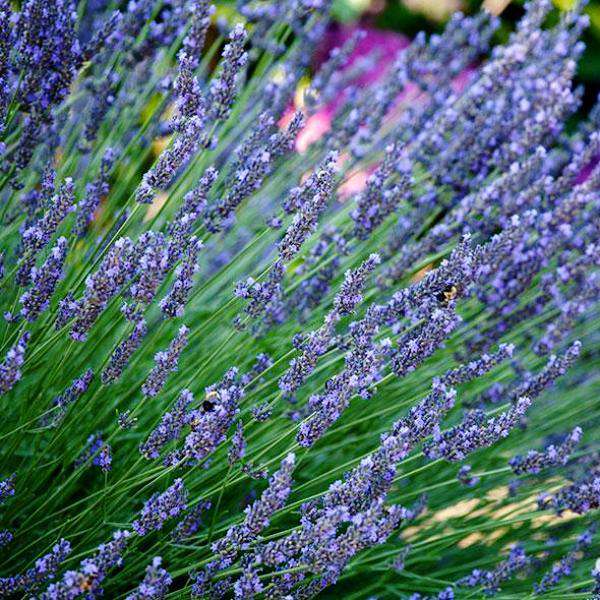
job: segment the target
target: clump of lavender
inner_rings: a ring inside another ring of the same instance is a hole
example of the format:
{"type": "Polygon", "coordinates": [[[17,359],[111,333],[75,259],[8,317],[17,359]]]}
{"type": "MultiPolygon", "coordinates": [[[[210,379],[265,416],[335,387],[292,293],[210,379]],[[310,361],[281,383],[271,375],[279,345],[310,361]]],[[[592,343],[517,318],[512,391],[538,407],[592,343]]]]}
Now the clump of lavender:
{"type": "Polygon", "coordinates": [[[354,600],[398,594],[417,599],[540,593],[594,595],[592,529],[600,506],[600,426],[597,403],[600,308],[600,105],[583,86],[580,61],[595,62],[585,2],[564,11],[548,0],[532,0],[496,15],[502,2],[452,15],[434,31],[407,36],[381,29],[386,17],[339,25],[333,0],[240,1],[223,6],[208,0],[55,0],[0,0],[0,315],[0,596],[54,599],[113,597],[297,598],[342,597],[354,600]]]}

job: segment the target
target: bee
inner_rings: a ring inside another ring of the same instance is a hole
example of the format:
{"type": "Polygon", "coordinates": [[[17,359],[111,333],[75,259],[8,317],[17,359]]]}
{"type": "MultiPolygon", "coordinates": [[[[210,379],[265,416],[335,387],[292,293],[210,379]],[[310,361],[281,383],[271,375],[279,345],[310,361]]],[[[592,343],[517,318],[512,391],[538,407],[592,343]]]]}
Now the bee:
{"type": "Polygon", "coordinates": [[[81,582],[80,583],[80,587],[81,591],[86,592],[91,590],[93,586],[94,581],[94,577],[92,575],[88,575],[90,576],[83,578],[81,582]]]}
{"type": "Polygon", "coordinates": [[[436,299],[442,304],[447,305],[458,296],[459,291],[457,285],[451,284],[436,295],[436,299]]]}
{"type": "Polygon", "coordinates": [[[213,410],[215,406],[215,402],[212,401],[211,398],[218,398],[218,394],[214,389],[206,394],[206,397],[202,404],[202,407],[205,412],[209,412],[213,410]]]}

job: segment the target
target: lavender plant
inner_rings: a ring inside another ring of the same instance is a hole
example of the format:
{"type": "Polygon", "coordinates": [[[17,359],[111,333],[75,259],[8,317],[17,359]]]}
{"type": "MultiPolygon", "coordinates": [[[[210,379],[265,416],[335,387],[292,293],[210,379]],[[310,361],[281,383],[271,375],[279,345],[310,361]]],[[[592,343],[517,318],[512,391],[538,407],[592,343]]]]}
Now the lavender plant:
{"type": "Polygon", "coordinates": [[[600,504],[600,118],[600,103],[586,115],[574,80],[588,22],[583,1],[560,13],[546,0],[529,0],[514,31],[497,32],[501,21],[484,9],[472,16],[456,14],[441,34],[419,34],[388,61],[364,47],[370,33],[356,32],[319,65],[314,51],[331,27],[330,0],[208,2],[204,0],[22,0],[0,0],[0,410],[0,596],[69,600],[75,598],[471,598],[484,596],[582,598],[598,594],[598,540],[594,524],[600,504]],[[315,136],[314,121],[329,123],[315,136]]]}

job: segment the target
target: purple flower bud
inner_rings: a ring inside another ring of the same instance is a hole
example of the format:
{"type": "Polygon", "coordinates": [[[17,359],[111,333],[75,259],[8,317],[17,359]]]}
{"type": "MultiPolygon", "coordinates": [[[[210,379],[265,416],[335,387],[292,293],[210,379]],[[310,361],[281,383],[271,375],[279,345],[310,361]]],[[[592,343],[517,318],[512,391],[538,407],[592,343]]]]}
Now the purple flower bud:
{"type": "Polygon", "coordinates": [[[361,293],[364,287],[367,278],[374,270],[381,260],[378,254],[371,254],[361,265],[357,270],[347,272],[339,294],[335,297],[334,304],[335,309],[339,315],[345,315],[353,313],[357,305],[361,302],[363,298],[361,293]]]}
{"type": "Polygon", "coordinates": [[[335,164],[338,156],[332,152],[318,168],[313,178],[309,178],[296,193],[297,200],[292,201],[293,210],[297,210],[293,220],[279,244],[279,256],[283,261],[288,262],[298,254],[303,244],[315,230],[320,216],[326,208],[331,194],[332,194],[335,174],[335,164]]]}
{"type": "Polygon", "coordinates": [[[175,278],[169,291],[165,297],[160,302],[160,307],[163,313],[169,317],[183,317],[185,306],[194,283],[194,275],[198,272],[199,268],[197,262],[199,252],[203,246],[202,242],[191,236],[183,252],[183,256],[182,263],[175,269],[175,278]]]}
{"type": "Polygon", "coordinates": [[[83,297],[79,303],[76,319],[71,328],[71,337],[77,341],[85,341],[90,329],[113,297],[133,274],[135,266],[134,261],[134,243],[128,238],[119,238],[110,248],[96,271],[86,278],[86,289],[83,297]]]}
{"type": "Polygon", "coordinates": [[[67,178],[59,190],[58,194],[52,198],[49,208],[38,221],[23,232],[23,241],[24,255],[17,274],[17,280],[22,287],[30,282],[36,257],[39,253],[49,242],[63,220],[69,212],[75,210],[74,199],[74,185],[71,178],[67,178]]]}
{"type": "Polygon", "coordinates": [[[213,121],[224,121],[228,116],[237,94],[237,90],[241,73],[247,63],[248,55],[243,49],[247,39],[247,33],[243,25],[238,23],[232,30],[229,36],[229,41],[223,51],[220,64],[217,72],[211,80],[209,90],[209,98],[210,116],[213,121]]]}
{"type": "Polygon", "coordinates": [[[109,147],[105,152],[102,159],[99,176],[92,182],[86,185],[86,196],[77,204],[77,218],[73,232],[80,237],[84,236],[103,198],[108,195],[109,189],[108,179],[115,157],[115,152],[109,147]]]}
{"type": "Polygon", "coordinates": [[[13,534],[12,534],[9,530],[5,529],[4,530],[0,530],[0,549],[6,546],[12,542],[14,538],[13,534]]]}
{"type": "Polygon", "coordinates": [[[472,475],[471,474],[472,467],[469,465],[462,465],[459,470],[457,476],[458,481],[465,487],[474,487],[480,482],[480,478],[472,475]]]}
{"type": "Polygon", "coordinates": [[[246,448],[246,442],[244,436],[243,422],[237,421],[236,429],[231,440],[231,445],[228,454],[228,464],[233,465],[239,461],[244,457],[246,448]]]}
{"type": "Polygon", "coordinates": [[[176,136],[170,147],[163,151],[151,169],[145,173],[136,193],[136,200],[140,203],[152,203],[156,189],[166,190],[178,172],[190,159],[198,147],[204,127],[204,120],[200,117],[195,115],[186,120],[185,124],[181,126],[181,130],[176,136]]]}
{"type": "Polygon", "coordinates": [[[201,53],[204,46],[206,34],[210,24],[211,15],[215,13],[215,8],[209,0],[197,0],[189,4],[187,21],[189,22],[189,28],[186,36],[183,41],[183,47],[188,54],[192,59],[192,69],[198,66],[201,53]]]}
{"type": "Polygon", "coordinates": [[[7,498],[14,496],[15,492],[14,482],[15,474],[12,474],[11,476],[3,480],[0,480],[0,505],[6,502],[7,498]]]}
{"type": "Polygon", "coordinates": [[[137,422],[137,418],[132,416],[131,411],[128,410],[118,413],[117,420],[119,427],[123,430],[128,430],[133,428],[137,422]]]}
{"type": "Polygon", "coordinates": [[[170,246],[170,259],[173,261],[180,258],[188,243],[188,238],[196,226],[199,218],[204,212],[206,208],[208,195],[218,176],[218,172],[213,168],[209,167],[204,174],[196,186],[189,192],[185,194],[182,205],[178,210],[174,218],[168,225],[168,231],[172,238],[170,246]]]}
{"type": "Polygon", "coordinates": [[[41,421],[43,425],[57,426],[64,418],[70,405],[73,403],[86,392],[93,378],[93,373],[92,369],[88,369],[79,377],[74,379],[70,386],[61,394],[54,399],[52,403],[52,412],[41,421]]]}

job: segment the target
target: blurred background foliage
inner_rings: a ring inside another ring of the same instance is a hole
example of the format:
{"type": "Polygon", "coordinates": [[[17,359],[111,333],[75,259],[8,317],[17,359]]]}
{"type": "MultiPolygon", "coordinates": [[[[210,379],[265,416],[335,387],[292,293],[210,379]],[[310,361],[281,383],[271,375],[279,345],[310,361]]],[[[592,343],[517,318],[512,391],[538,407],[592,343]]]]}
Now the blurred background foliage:
{"type": "MultiPolygon", "coordinates": [[[[482,6],[481,0],[334,0],[335,17],[341,22],[348,23],[367,24],[381,29],[394,31],[412,38],[418,31],[434,32],[442,30],[449,16],[457,10],[472,14],[482,6]]],[[[586,51],[578,67],[578,81],[586,87],[581,113],[587,112],[600,93],[600,0],[589,0],[585,10],[590,19],[590,26],[585,37],[586,51]]],[[[500,14],[503,24],[497,35],[499,41],[503,41],[522,14],[524,0],[484,0],[483,5],[496,14],[500,14]]],[[[575,0],[552,0],[559,10],[566,10],[574,6],[575,0]]]]}

